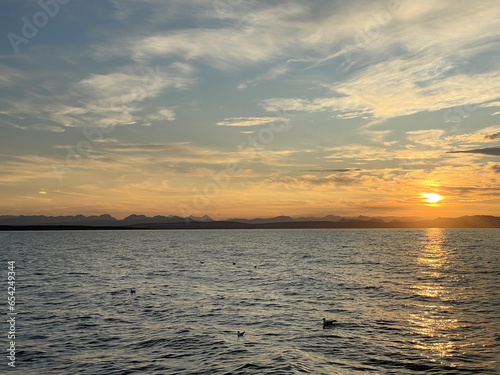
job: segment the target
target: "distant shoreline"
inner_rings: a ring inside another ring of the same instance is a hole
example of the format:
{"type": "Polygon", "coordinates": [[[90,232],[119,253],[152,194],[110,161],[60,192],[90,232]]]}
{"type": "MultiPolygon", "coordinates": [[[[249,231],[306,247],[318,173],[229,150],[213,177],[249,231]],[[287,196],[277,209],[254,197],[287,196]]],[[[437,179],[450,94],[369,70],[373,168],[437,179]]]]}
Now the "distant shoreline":
{"type": "Polygon", "coordinates": [[[486,220],[478,220],[476,216],[471,218],[439,219],[410,222],[345,221],[341,222],[314,221],[263,223],[246,223],[227,221],[222,221],[200,222],[196,221],[167,223],[152,223],[121,226],[72,225],[71,224],[59,225],[0,225],[0,231],[49,231],[72,230],[156,230],[160,229],[169,230],[180,229],[184,230],[219,229],[377,229],[446,228],[500,228],[500,218],[496,217],[492,217],[486,220]]]}

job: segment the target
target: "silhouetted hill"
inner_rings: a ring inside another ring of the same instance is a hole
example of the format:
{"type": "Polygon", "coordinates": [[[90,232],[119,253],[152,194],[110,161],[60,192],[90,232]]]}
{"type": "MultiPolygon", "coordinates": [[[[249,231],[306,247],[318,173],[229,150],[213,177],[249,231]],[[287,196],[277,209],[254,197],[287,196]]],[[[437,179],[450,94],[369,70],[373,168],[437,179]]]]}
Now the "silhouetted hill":
{"type": "Polygon", "coordinates": [[[168,216],[163,216],[159,215],[152,217],[148,217],[144,215],[137,215],[133,214],[117,222],[118,225],[133,225],[150,224],[173,223],[178,222],[182,222],[186,220],[191,220],[189,219],[185,219],[179,216],[170,215],[168,216]]]}
{"type": "Polygon", "coordinates": [[[237,219],[237,218],[225,220],[225,221],[230,222],[236,222],[252,224],[259,224],[272,223],[287,222],[291,222],[295,221],[294,219],[288,216],[285,216],[281,215],[283,216],[272,217],[274,218],[269,218],[241,219],[237,219]]]}
{"type": "Polygon", "coordinates": [[[185,218],[177,216],[157,216],[151,217],[133,214],[122,220],[117,220],[109,215],[93,216],[86,217],[82,215],[49,217],[45,216],[0,216],[0,230],[28,230],[61,229],[114,229],[119,228],[152,229],[252,229],[335,228],[467,228],[500,228],[500,217],[482,215],[470,216],[465,216],[458,218],[442,218],[429,220],[407,221],[394,220],[387,222],[380,219],[361,217],[361,220],[343,218],[337,221],[296,221],[286,215],[268,219],[243,219],[220,221],[215,221],[207,216],[195,219],[191,217],[185,218]]]}
{"type": "Polygon", "coordinates": [[[14,225],[18,226],[29,225],[77,225],[100,226],[114,226],[119,225],[119,221],[113,217],[107,214],[105,214],[98,216],[89,216],[87,217],[82,215],[70,216],[46,216],[42,215],[30,216],[0,216],[0,225],[14,225]]]}
{"type": "Polygon", "coordinates": [[[336,222],[342,219],[343,219],[343,217],[334,215],[328,215],[321,218],[315,217],[299,217],[294,220],[299,222],[304,221],[327,221],[336,222]]]}

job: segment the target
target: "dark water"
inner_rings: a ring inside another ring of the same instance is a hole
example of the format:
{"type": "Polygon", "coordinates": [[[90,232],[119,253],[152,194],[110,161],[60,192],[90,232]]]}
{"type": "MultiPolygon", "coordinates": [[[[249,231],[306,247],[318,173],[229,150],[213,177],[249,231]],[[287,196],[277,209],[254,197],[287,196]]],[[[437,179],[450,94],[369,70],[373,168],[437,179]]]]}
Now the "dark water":
{"type": "MultiPolygon", "coordinates": [[[[499,374],[500,314],[500,231],[495,229],[378,230],[234,230],[194,231],[0,232],[1,252],[5,288],[2,314],[7,311],[7,260],[15,260],[17,283],[16,369],[8,368],[5,349],[0,361],[0,373],[47,374],[368,374],[499,374]],[[322,329],[322,317],[339,321],[334,327],[322,329]],[[238,330],[247,332],[240,338],[235,334],[238,330]]],[[[6,349],[8,325],[4,322],[0,345],[6,349]]]]}

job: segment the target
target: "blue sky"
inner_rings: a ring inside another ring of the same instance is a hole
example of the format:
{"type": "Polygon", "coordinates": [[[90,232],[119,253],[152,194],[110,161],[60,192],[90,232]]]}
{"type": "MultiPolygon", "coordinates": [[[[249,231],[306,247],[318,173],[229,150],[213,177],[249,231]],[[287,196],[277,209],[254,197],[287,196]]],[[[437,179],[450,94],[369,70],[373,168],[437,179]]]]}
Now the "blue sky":
{"type": "Polygon", "coordinates": [[[111,214],[122,217],[132,213],[210,216],[217,218],[287,215],[454,216],[465,214],[499,214],[500,139],[500,4],[495,1],[250,1],[66,0],[28,1],[1,1],[0,96],[0,214],[111,214]],[[423,193],[437,193],[444,197],[438,204],[425,203],[423,193]]]}

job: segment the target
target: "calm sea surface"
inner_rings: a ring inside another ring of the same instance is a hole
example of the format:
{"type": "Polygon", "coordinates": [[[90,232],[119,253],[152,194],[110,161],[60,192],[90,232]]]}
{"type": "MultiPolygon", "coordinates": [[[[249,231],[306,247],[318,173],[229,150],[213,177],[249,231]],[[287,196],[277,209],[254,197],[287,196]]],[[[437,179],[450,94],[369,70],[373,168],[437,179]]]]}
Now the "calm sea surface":
{"type": "Polygon", "coordinates": [[[319,230],[232,230],[0,232],[3,289],[0,313],[4,315],[0,344],[4,353],[0,358],[0,373],[43,374],[316,374],[500,374],[500,229],[488,229],[319,230]],[[16,261],[16,369],[7,366],[7,261],[16,261]],[[323,329],[322,317],[338,320],[335,326],[323,329]],[[237,330],[246,332],[243,337],[237,337],[237,330]]]}

